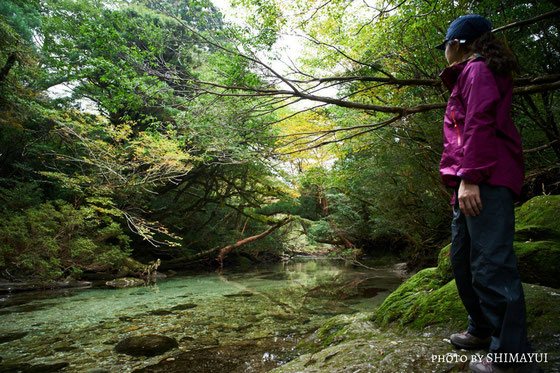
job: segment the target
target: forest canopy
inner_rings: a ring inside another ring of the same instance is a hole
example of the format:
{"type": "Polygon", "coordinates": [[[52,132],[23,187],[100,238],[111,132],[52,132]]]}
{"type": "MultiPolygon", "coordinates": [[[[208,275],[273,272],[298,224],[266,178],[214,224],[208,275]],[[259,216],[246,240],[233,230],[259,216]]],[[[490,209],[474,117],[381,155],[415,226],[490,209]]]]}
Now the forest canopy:
{"type": "Polygon", "coordinates": [[[521,69],[515,78],[512,114],[523,140],[527,181],[521,200],[535,194],[558,193],[560,150],[558,89],[560,85],[559,1],[460,1],[234,0],[226,15],[208,0],[29,0],[4,0],[0,8],[0,277],[11,279],[34,277],[45,281],[79,277],[85,272],[117,271],[130,255],[141,260],[194,258],[211,262],[223,259],[233,250],[255,260],[285,252],[317,250],[326,245],[345,257],[392,254],[417,265],[434,260],[439,246],[448,240],[450,192],[441,185],[437,169],[441,153],[443,110],[449,94],[437,76],[446,65],[444,55],[433,47],[443,41],[448,24],[460,14],[482,14],[492,21],[495,33],[516,53],[521,69]]]}

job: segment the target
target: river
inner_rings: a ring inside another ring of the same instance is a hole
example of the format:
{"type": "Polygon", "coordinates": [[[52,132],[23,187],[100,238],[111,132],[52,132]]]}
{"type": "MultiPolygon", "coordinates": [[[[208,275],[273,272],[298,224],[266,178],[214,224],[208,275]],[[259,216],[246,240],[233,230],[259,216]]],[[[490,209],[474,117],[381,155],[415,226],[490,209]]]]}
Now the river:
{"type": "Polygon", "coordinates": [[[28,369],[52,369],[58,364],[61,372],[131,372],[136,370],[151,371],[179,371],[190,363],[189,372],[224,371],[264,372],[297,356],[295,345],[332,316],[372,310],[384,300],[403,280],[392,267],[369,269],[350,266],[338,261],[302,258],[288,263],[260,265],[244,271],[227,269],[220,273],[200,273],[167,278],[150,286],[120,289],[97,288],[6,294],[0,296],[0,371],[24,371],[28,369]],[[128,336],[158,334],[174,338],[180,347],[155,357],[134,357],[114,352],[114,346],[128,336]],[[229,365],[220,366],[219,356],[225,356],[229,365]]]}

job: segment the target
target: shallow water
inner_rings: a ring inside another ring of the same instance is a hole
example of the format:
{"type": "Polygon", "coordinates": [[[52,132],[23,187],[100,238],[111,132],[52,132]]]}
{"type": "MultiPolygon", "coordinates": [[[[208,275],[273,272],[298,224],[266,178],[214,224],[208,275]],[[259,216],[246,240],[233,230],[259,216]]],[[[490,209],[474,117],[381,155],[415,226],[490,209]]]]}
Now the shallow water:
{"type": "MultiPolygon", "coordinates": [[[[228,346],[252,340],[267,340],[293,346],[298,339],[320,326],[322,322],[336,314],[373,310],[402,280],[390,267],[371,270],[346,266],[340,262],[307,259],[295,262],[254,267],[251,271],[196,274],[160,280],[153,286],[119,289],[87,289],[4,295],[0,300],[0,371],[13,364],[29,364],[34,365],[66,362],[70,365],[60,371],[87,371],[95,368],[113,372],[128,372],[157,363],[178,353],[220,346],[228,346]],[[157,333],[177,339],[180,349],[155,357],[132,357],[114,352],[115,345],[125,337],[157,333]]],[[[281,363],[281,358],[271,353],[264,352],[262,359],[277,359],[276,365],[281,363]]]]}

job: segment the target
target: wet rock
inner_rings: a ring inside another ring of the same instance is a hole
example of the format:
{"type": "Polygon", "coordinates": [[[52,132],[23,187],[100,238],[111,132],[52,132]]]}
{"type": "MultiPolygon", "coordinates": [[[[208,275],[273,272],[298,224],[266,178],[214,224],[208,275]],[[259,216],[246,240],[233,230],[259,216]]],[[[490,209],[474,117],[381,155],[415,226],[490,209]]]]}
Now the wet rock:
{"type": "Polygon", "coordinates": [[[73,280],[71,281],[60,281],[52,283],[47,284],[36,282],[0,282],[0,293],[8,293],[30,291],[34,291],[48,289],[80,288],[87,288],[92,286],[92,283],[87,281],[77,281],[73,280]]]}
{"type": "Polygon", "coordinates": [[[358,288],[359,292],[360,295],[365,298],[370,298],[374,297],[380,292],[387,290],[387,289],[380,288],[374,287],[369,287],[365,288],[358,288]]]}
{"type": "Polygon", "coordinates": [[[172,310],[182,310],[191,309],[197,307],[197,304],[191,303],[188,303],[184,304],[180,304],[175,306],[170,309],[172,310]]]}
{"type": "Polygon", "coordinates": [[[173,312],[169,310],[163,309],[157,309],[149,312],[150,315],[163,316],[172,314],[173,312]]]}
{"type": "Polygon", "coordinates": [[[205,348],[179,353],[171,359],[164,359],[160,363],[134,371],[139,372],[165,373],[174,372],[219,373],[246,373],[267,372],[284,362],[294,358],[292,350],[288,347],[293,345],[294,341],[290,339],[282,340],[274,338],[251,340],[225,344],[218,347],[205,348]]]}
{"type": "Polygon", "coordinates": [[[151,274],[150,278],[154,280],[160,279],[164,279],[167,278],[167,275],[159,272],[155,272],[151,274]]]}
{"type": "Polygon", "coordinates": [[[127,354],[133,356],[157,356],[179,346],[175,339],[169,337],[158,335],[145,335],[143,336],[136,336],[127,338],[118,343],[115,348],[115,352],[127,354]]]}
{"type": "Polygon", "coordinates": [[[200,337],[195,341],[201,345],[208,346],[212,346],[219,345],[219,343],[218,339],[210,337],[200,337]]]}
{"type": "Polygon", "coordinates": [[[0,335],[0,343],[4,343],[20,339],[24,337],[29,333],[27,332],[15,332],[17,333],[12,333],[0,335]]]}
{"type": "Polygon", "coordinates": [[[54,350],[54,351],[61,352],[68,352],[73,351],[78,349],[79,348],[75,346],[69,341],[62,341],[64,342],[59,342],[55,344],[52,346],[54,350]]]}
{"type": "Polygon", "coordinates": [[[44,373],[57,372],[64,368],[69,366],[69,362],[56,362],[49,364],[43,364],[33,365],[25,363],[21,364],[4,364],[0,365],[0,372],[6,372],[29,373],[44,373]]]}
{"type": "Polygon", "coordinates": [[[135,278],[126,277],[124,278],[118,278],[114,280],[106,282],[106,285],[113,288],[124,288],[128,287],[141,286],[145,285],[145,281],[141,279],[135,278]]]}
{"type": "Polygon", "coordinates": [[[226,294],[222,296],[226,297],[249,297],[254,296],[254,294],[250,292],[246,291],[242,292],[241,292],[230,294],[226,294]]]}
{"type": "Polygon", "coordinates": [[[44,304],[27,304],[16,307],[10,311],[14,312],[22,312],[20,313],[38,311],[44,309],[48,307],[48,305],[44,304]]]}
{"type": "Polygon", "coordinates": [[[281,281],[286,281],[291,279],[291,277],[289,273],[281,272],[277,273],[273,273],[260,276],[260,278],[264,280],[281,281]]]}

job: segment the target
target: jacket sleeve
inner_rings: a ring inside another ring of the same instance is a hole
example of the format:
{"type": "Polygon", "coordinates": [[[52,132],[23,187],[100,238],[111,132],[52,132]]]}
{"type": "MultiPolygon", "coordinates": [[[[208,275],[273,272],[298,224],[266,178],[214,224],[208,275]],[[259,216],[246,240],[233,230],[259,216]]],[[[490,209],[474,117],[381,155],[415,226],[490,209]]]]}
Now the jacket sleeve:
{"type": "Polygon", "coordinates": [[[477,184],[485,180],[491,175],[492,169],[497,161],[496,132],[496,107],[501,97],[493,74],[484,61],[477,61],[470,64],[461,93],[466,109],[463,139],[463,156],[461,166],[457,174],[460,178],[468,180],[477,184]]]}

